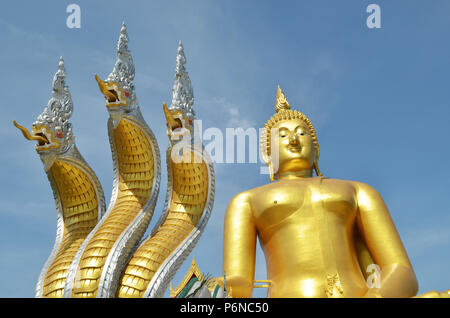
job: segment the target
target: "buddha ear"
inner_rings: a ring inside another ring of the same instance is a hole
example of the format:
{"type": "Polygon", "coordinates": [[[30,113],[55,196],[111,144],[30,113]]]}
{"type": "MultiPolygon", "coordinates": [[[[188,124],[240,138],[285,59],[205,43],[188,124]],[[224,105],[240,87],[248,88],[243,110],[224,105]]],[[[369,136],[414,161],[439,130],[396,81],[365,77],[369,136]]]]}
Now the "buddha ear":
{"type": "Polygon", "coordinates": [[[270,168],[271,161],[271,157],[268,153],[268,138],[266,128],[263,128],[262,133],[260,137],[260,150],[261,158],[270,168]]]}
{"type": "Polygon", "coordinates": [[[322,175],[319,168],[318,164],[318,160],[315,159],[313,165],[315,171],[317,176],[322,176],[322,175]]]}
{"type": "Polygon", "coordinates": [[[271,162],[271,160],[268,154],[267,155],[267,151],[262,150],[261,153],[261,158],[266,164],[266,165],[270,166],[269,165],[271,162]]]}
{"type": "Polygon", "coordinates": [[[270,180],[271,182],[275,180],[274,175],[273,166],[272,161],[269,161],[268,166],[269,171],[270,175],[270,180]]]}
{"type": "Polygon", "coordinates": [[[320,152],[317,146],[315,146],[314,149],[314,158],[313,167],[315,171],[317,176],[322,176],[322,172],[321,174],[318,163],[319,158],[320,154],[320,152]]]}

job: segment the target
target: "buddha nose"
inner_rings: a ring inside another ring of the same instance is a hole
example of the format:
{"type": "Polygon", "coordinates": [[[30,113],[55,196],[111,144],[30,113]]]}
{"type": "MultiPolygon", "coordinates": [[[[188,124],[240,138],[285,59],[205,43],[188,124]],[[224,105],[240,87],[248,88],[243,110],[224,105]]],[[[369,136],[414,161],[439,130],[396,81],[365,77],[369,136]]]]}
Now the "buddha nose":
{"type": "Polygon", "coordinates": [[[297,145],[299,142],[298,135],[295,133],[291,133],[289,137],[289,143],[292,145],[297,145]]]}

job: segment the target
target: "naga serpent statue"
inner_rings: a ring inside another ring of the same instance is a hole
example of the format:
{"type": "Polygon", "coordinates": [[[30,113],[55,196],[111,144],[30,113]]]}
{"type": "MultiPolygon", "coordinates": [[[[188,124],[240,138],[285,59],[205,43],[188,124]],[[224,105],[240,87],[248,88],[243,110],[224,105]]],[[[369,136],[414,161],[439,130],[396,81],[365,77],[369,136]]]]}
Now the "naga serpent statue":
{"type": "Polygon", "coordinates": [[[38,141],[36,149],[42,160],[53,190],[57,209],[58,225],[55,246],[41,273],[36,289],[36,297],[162,297],[175,273],[192,250],[200,237],[208,221],[214,201],[214,170],[211,160],[194,132],[193,89],[184,65],[186,61],[181,41],[178,47],[172,102],[168,108],[164,103],[163,108],[167,121],[167,132],[170,142],[166,153],[168,184],[164,208],[161,217],[148,237],[142,239],[150,223],[158,197],[161,171],[159,149],[154,135],[142,116],[133,83],[135,71],[131,54],[128,48],[128,36],[123,23],[117,47],[117,57],[113,70],[104,81],[95,75],[100,91],[104,95],[109,114],[108,129],[113,161],[113,188],[110,202],[106,212],[103,193],[100,183],[92,170],[77,151],[69,120],[73,106],[65,80],[66,74],[62,58],[53,81],[53,95],[43,113],[33,125],[31,134],[23,127],[14,122],[27,139],[38,141]]]}
{"type": "Polygon", "coordinates": [[[71,262],[83,242],[105,212],[105,202],[102,188],[94,172],[85,161],[77,149],[69,120],[73,110],[73,105],[68,87],[65,83],[66,72],[63,59],[60,58],[58,69],[53,79],[53,94],[43,112],[33,124],[31,135],[27,129],[19,125],[14,121],[15,126],[21,130],[26,139],[37,141],[36,149],[42,161],[53,191],[57,213],[57,234],[53,249],[40,274],[36,288],[36,297],[62,297],[66,280],[71,262]]]}

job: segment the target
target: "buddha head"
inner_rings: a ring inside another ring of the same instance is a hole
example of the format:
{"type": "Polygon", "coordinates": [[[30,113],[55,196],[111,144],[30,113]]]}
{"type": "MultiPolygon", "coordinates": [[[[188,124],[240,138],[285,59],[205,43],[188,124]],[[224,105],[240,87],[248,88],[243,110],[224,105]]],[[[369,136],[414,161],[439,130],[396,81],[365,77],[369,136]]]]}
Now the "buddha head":
{"type": "Polygon", "coordinates": [[[287,172],[312,171],[313,169],[319,177],[321,175],[318,164],[319,154],[319,147],[315,130],[312,124],[306,115],[296,110],[292,110],[284,94],[278,85],[275,108],[276,114],[271,117],[264,126],[261,137],[261,151],[263,159],[269,167],[270,177],[271,181],[278,178],[280,174],[287,172]]]}

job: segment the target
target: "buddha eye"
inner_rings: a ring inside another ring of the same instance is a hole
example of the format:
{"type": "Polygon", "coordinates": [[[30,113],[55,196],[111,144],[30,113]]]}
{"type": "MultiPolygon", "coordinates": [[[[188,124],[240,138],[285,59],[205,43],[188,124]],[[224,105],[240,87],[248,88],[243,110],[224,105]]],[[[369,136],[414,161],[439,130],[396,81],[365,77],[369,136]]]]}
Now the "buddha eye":
{"type": "Polygon", "coordinates": [[[280,130],[279,132],[279,136],[283,138],[287,136],[288,135],[287,131],[283,129],[284,130],[280,130]]]}

